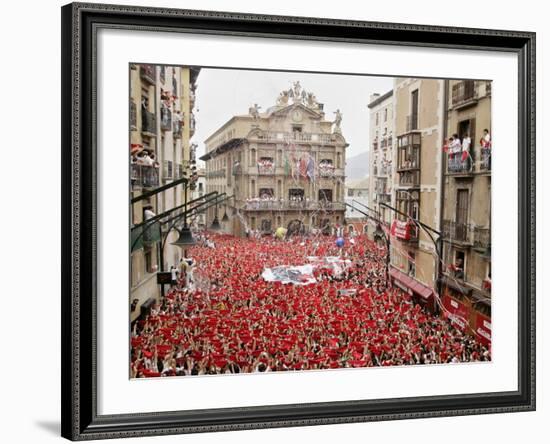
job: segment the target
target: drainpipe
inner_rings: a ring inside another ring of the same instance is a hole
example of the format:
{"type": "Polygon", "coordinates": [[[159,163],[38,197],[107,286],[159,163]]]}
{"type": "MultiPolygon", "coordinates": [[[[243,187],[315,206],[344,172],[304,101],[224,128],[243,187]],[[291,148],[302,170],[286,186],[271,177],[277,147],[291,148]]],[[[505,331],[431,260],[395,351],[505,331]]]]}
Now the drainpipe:
{"type": "MultiPolygon", "coordinates": [[[[440,234],[437,242],[439,250],[439,259],[437,265],[437,290],[440,297],[441,297],[442,288],[443,266],[443,234],[442,229],[444,212],[445,194],[445,173],[446,169],[445,160],[445,154],[441,148],[440,150],[441,161],[440,172],[440,180],[441,186],[439,212],[439,226],[440,234]]],[[[448,109],[449,87],[449,80],[445,79],[444,82],[443,100],[442,109],[443,114],[442,143],[442,147],[448,135],[448,109]]],[[[439,312],[439,308],[435,307],[436,312],[439,312]]]]}

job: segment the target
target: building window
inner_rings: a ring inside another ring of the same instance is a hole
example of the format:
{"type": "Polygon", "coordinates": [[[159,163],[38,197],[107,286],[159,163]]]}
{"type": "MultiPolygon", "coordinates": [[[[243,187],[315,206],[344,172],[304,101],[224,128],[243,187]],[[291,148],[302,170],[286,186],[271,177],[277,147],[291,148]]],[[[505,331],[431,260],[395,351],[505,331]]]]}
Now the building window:
{"type": "Polygon", "coordinates": [[[453,276],[457,279],[464,280],[465,278],[465,252],[463,251],[456,250],[455,253],[455,258],[453,266],[453,276]]]}
{"type": "Polygon", "coordinates": [[[293,125],[292,128],[292,132],[297,133],[301,133],[302,131],[302,126],[300,125],[293,125]]]}
{"type": "Polygon", "coordinates": [[[379,125],[379,118],[378,111],[375,115],[375,125],[379,125]]]}
{"type": "Polygon", "coordinates": [[[387,122],[388,113],[388,109],[386,107],[384,110],[384,122],[387,122]]]}
{"type": "Polygon", "coordinates": [[[289,200],[303,200],[304,198],[304,190],[302,189],[289,189],[288,196],[289,196],[289,200]]]}
{"type": "Polygon", "coordinates": [[[148,273],[152,273],[153,271],[153,260],[152,249],[150,246],[146,246],[145,248],[144,246],[145,267],[145,272],[148,273]]]}
{"type": "Polygon", "coordinates": [[[274,190],[271,188],[260,188],[259,193],[259,197],[262,199],[266,199],[273,198],[274,196],[274,190]]]}
{"type": "Polygon", "coordinates": [[[318,200],[321,202],[332,202],[333,200],[333,193],[331,189],[320,189],[318,193],[318,200]]]}
{"type": "Polygon", "coordinates": [[[418,89],[411,92],[411,109],[410,122],[410,126],[409,130],[414,130],[418,129],[418,112],[419,102],[418,89]]]}
{"type": "Polygon", "coordinates": [[[407,260],[408,262],[407,267],[407,271],[409,276],[414,277],[416,276],[416,267],[415,262],[416,258],[414,252],[408,252],[408,256],[407,260]]]}
{"type": "Polygon", "coordinates": [[[272,221],[268,219],[263,219],[261,222],[261,231],[264,233],[268,233],[272,231],[272,221]]]}

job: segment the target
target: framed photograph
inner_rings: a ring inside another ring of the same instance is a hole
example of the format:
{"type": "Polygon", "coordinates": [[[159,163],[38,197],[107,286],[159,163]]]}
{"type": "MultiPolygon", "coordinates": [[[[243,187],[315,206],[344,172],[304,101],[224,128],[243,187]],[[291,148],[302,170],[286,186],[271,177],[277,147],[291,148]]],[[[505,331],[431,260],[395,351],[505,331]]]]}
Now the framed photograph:
{"type": "Polygon", "coordinates": [[[77,440],[524,411],[535,410],[535,37],[534,33],[326,19],[72,3],[62,9],[62,436],[77,440]]]}

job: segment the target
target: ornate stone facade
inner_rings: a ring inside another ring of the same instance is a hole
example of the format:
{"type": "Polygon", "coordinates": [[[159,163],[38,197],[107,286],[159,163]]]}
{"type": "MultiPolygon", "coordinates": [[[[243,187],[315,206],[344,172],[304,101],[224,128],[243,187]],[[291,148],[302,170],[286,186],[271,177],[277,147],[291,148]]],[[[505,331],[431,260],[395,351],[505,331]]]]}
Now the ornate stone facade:
{"type": "MultiPolygon", "coordinates": [[[[235,216],[224,224],[224,231],[242,236],[251,231],[273,233],[280,225],[291,230],[309,231],[321,230],[328,234],[344,223],[344,177],[346,142],[340,128],[342,114],[337,110],[334,122],[326,120],[323,104],[318,102],[314,94],[303,89],[299,82],[294,82],[291,88],[282,91],[276,100],[276,104],[263,112],[258,104],[251,105],[248,114],[233,117],[205,141],[206,154],[200,158],[206,162],[206,192],[216,191],[234,196],[235,216]]],[[[213,220],[215,210],[211,210],[208,216],[208,223],[213,220]]]]}

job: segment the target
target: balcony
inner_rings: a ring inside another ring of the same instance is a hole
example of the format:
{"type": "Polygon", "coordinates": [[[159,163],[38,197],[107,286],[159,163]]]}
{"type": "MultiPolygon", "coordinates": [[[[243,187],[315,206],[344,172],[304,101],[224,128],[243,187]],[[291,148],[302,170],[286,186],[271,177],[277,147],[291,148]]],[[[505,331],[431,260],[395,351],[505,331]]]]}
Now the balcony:
{"type": "Polygon", "coordinates": [[[156,82],[156,76],[155,69],[154,65],[141,65],[140,68],[140,74],[141,78],[151,84],[155,84],[156,82]]]}
{"type": "Polygon", "coordinates": [[[137,130],[137,107],[135,102],[133,98],[130,101],[130,129],[133,131],[137,130]]]}
{"type": "Polygon", "coordinates": [[[442,235],[443,237],[451,242],[470,245],[473,245],[473,230],[470,224],[462,223],[451,220],[443,220],[442,235]]]}
{"type": "Polygon", "coordinates": [[[259,175],[274,175],[276,171],[276,168],[272,158],[265,158],[264,159],[260,159],[257,166],[259,175]]]}
{"type": "Polygon", "coordinates": [[[482,252],[487,252],[487,250],[491,248],[491,232],[490,228],[485,228],[475,227],[474,230],[473,245],[475,250],[482,252]]]}
{"type": "Polygon", "coordinates": [[[476,83],[474,80],[464,80],[453,85],[452,90],[452,108],[459,110],[473,105],[478,102],[478,91],[476,83]]]}
{"type": "Polygon", "coordinates": [[[396,219],[392,223],[391,227],[390,234],[402,242],[413,243],[417,243],[419,239],[419,228],[414,222],[410,221],[404,221],[396,219]]]}
{"type": "Polygon", "coordinates": [[[153,188],[159,185],[159,169],[153,166],[135,164],[131,164],[131,182],[132,188],[153,188]]]}
{"type": "Polygon", "coordinates": [[[176,166],[175,175],[175,179],[179,179],[184,177],[184,168],[182,164],[177,164],[176,166]]]}
{"type": "Polygon", "coordinates": [[[183,125],[181,120],[173,120],[173,127],[172,125],[173,137],[176,139],[178,139],[182,137],[182,135],[183,125]]]}
{"type": "Polygon", "coordinates": [[[321,161],[318,166],[319,176],[327,178],[334,177],[335,173],[335,168],[332,162],[325,161],[321,161]]]}
{"type": "Polygon", "coordinates": [[[345,204],[339,202],[319,201],[296,200],[258,199],[250,199],[244,204],[243,209],[250,211],[256,211],[267,210],[274,211],[297,210],[310,210],[341,211],[345,211],[345,204]]]}
{"type": "Polygon", "coordinates": [[[174,174],[173,163],[171,160],[164,160],[163,163],[163,180],[169,180],[173,179],[174,174]]]}
{"type": "Polygon", "coordinates": [[[418,122],[418,114],[411,114],[413,115],[408,115],[406,118],[406,132],[408,132],[415,131],[419,129],[418,122]]]}
{"type": "Polygon", "coordinates": [[[232,168],[232,175],[235,176],[242,175],[243,170],[241,164],[239,163],[235,164],[234,164],[232,168]]]}
{"type": "Polygon", "coordinates": [[[480,171],[485,172],[490,172],[491,170],[491,148],[481,148],[480,153],[480,162],[479,167],[480,171]]]}
{"type": "Polygon", "coordinates": [[[170,110],[166,107],[161,107],[161,130],[164,131],[168,131],[172,130],[172,114],[170,110]]]}
{"type": "Polygon", "coordinates": [[[391,194],[387,193],[377,193],[376,197],[377,201],[377,202],[382,203],[390,204],[391,200],[391,194]]]}
{"type": "Polygon", "coordinates": [[[289,141],[303,142],[332,143],[335,141],[335,134],[314,133],[292,132],[285,132],[263,131],[257,138],[268,141],[277,141],[284,142],[289,141]]]}
{"type": "Polygon", "coordinates": [[[462,161],[462,157],[461,153],[458,153],[453,156],[448,156],[447,166],[447,170],[448,174],[471,174],[473,171],[471,159],[469,157],[462,161]]]}
{"type": "Polygon", "coordinates": [[[156,136],[156,115],[146,110],[142,110],[142,126],[141,130],[145,135],[152,136],[156,136]]]}
{"type": "Polygon", "coordinates": [[[420,186],[420,169],[410,170],[399,171],[399,186],[404,187],[415,188],[420,186]]]}
{"type": "Polygon", "coordinates": [[[225,178],[226,176],[226,169],[219,169],[221,170],[211,171],[206,173],[206,178],[212,179],[217,178],[225,178]]]}

